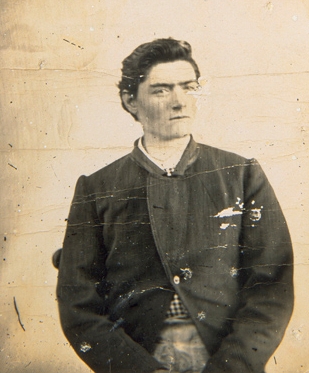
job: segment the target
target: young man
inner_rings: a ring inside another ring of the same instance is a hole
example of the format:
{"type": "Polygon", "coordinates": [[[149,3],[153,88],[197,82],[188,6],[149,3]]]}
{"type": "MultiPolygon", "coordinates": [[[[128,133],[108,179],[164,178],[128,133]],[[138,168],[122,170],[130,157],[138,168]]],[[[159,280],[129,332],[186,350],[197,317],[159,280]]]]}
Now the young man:
{"type": "Polygon", "coordinates": [[[134,151],[88,177],[80,176],[71,208],[60,262],[57,292],[62,326],[65,334],[78,355],[96,372],[132,372],[223,373],[262,373],[269,358],[281,341],[291,314],[293,301],[292,272],[292,249],[286,223],[274,193],[258,163],[218,149],[196,143],[191,136],[191,128],[194,118],[196,93],[199,88],[199,70],[191,55],[191,48],[188,43],[169,39],[161,39],[141,45],[123,61],[122,79],[119,85],[123,107],[143,126],[144,136],[136,141],[134,151]]]}

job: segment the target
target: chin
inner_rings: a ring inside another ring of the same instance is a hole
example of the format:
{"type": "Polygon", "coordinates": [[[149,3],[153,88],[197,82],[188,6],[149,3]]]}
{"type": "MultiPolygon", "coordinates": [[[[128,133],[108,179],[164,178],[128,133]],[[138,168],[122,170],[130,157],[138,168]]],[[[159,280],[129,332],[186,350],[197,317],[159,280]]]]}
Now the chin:
{"type": "Polygon", "coordinates": [[[182,125],[184,126],[178,126],[170,133],[173,133],[174,137],[182,138],[183,137],[187,136],[191,134],[192,126],[187,124],[182,125]]]}
{"type": "Polygon", "coordinates": [[[167,137],[172,140],[173,139],[180,139],[190,135],[192,133],[190,133],[186,131],[187,132],[176,132],[168,135],[167,137]]]}

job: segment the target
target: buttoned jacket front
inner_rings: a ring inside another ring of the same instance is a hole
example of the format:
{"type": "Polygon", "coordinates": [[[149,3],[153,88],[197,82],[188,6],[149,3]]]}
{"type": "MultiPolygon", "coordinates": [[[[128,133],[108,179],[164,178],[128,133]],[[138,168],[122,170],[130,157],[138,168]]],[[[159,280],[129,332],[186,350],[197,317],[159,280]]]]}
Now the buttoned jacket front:
{"type": "Polygon", "coordinates": [[[169,176],[148,160],[146,156],[135,146],[133,152],[88,177],[83,176],[79,179],[72,204],[60,263],[57,293],[63,330],[79,356],[96,372],[152,372],[161,367],[151,355],[158,335],[161,329],[174,292],[178,293],[211,356],[203,372],[262,373],[267,361],[281,340],[292,310],[293,297],[292,280],[292,255],[290,239],[285,220],[273,191],[258,163],[228,152],[197,143],[192,138],[173,174],[169,176]]]}

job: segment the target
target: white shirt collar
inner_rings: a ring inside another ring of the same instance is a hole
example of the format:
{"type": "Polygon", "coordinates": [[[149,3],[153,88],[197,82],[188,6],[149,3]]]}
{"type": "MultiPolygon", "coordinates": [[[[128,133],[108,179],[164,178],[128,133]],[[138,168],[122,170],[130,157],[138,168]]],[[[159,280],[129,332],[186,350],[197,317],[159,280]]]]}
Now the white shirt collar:
{"type": "Polygon", "coordinates": [[[167,172],[173,172],[176,166],[179,162],[182,156],[184,151],[190,140],[189,136],[188,141],[183,151],[182,151],[180,155],[179,153],[174,155],[164,162],[161,161],[151,156],[146,150],[143,145],[142,141],[142,137],[140,137],[137,145],[140,150],[144,153],[147,158],[161,169],[167,172]]]}

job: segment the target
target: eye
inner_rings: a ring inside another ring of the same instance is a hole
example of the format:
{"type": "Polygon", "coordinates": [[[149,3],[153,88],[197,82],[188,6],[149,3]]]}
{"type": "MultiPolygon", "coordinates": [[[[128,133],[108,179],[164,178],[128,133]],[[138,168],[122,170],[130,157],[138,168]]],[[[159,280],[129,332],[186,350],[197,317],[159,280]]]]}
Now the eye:
{"type": "Polygon", "coordinates": [[[170,90],[168,88],[164,87],[161,87],[154,89],[152,93],[157,96],[164,96],[168,94],[169,94],[170,90]]]}
{"type": "Polygon", "coordinates": [[[185,85],[183,86],[185,87],[183,87],[186,92],[192,92],[197,91],[202,87],[196,82],[192,82],[190,83],[189,83],[185,85]]]}

